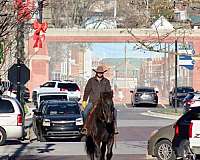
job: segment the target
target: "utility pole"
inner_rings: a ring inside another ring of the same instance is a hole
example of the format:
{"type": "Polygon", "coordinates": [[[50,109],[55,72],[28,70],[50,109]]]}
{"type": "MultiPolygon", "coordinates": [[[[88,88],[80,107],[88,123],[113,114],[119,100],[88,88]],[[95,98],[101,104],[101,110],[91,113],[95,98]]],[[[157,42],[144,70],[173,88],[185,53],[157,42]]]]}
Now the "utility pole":
{"type": "Polygon", "coordinates": [[[177,51],[178,53],[177,44],[177,40],[175,40],[175,112],[177,112],[177,51]]]}

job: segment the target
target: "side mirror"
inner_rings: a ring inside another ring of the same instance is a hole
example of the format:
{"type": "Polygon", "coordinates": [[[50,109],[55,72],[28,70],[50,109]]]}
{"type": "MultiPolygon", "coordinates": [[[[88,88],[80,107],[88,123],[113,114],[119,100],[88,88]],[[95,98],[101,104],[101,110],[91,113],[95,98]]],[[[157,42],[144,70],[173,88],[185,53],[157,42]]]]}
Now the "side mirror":
{"type": "Polygon", "coordinates": [[[41,114],[41,113],[38,109],[34,109],[33,111],[36,116],[40,116],[41,114]]]}
{"type": "Polygon", "coordinates": [[[172,94],[172,91],[168,92],[171,94],[172,94]]]}
{"type": "Polygon", "coordinates": [[[156,93],[159,93],[159,91],[156,91],[156,93]]]}
{"type": "Polygon", "coordinates": [[[42,85],[40,85],[40,88],[44,86],[42,85]]]}
{"type": "Polygon", "coordinates": [[[132,89],[130,92],[131,93],[133,93],[132,89]]]}

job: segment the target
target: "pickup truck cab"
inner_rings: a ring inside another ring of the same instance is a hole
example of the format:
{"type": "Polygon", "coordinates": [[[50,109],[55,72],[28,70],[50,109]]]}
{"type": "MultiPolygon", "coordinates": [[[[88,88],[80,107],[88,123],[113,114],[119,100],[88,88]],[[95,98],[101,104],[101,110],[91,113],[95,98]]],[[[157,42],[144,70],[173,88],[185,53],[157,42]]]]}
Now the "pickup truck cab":
{"type": "MultiPolygon", "coordinates": [[[[192,120],[191,123],[191,134],[189,138],[190,146],[191,149],[194,154],[199,155],[200,155],[200,120],[192,120]]],[[[200,117],[200,114],[199,115],[200,117]]]]}
{"type": "Polygon", "coordinates": [[[200,112],[200,106],[196,107],[194,107],[189,109],[189,111],[184,114],[176,123],[174,126],[175,130],[175,134],[173,139],[172,141],[172,145],[175,152],[177,158],[188,159],[195,159],[195,157],[200,155],[200,112]]]}

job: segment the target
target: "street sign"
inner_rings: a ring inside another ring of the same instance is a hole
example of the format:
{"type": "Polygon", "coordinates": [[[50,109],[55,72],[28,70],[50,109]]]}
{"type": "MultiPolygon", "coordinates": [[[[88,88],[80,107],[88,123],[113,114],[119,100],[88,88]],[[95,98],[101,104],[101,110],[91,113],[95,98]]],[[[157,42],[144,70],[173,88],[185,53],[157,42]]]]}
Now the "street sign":
{"type": "Polygon", "coordinates": [[[186,55],[179,55],[178,64],[179,66],[183,66],[190,70],[193,70],[193,67],[195,63],[194,59],[191,58],[193,57],[186,55]]]}
{"type": "MultiPolygon", "coordinates": [[[[24,64],[20,64],[21,68],[20,66],[21,69],[20,74],[20,84],[22,85],[26,84],[27,81],[30,80],[30,71],[28,67],[24,64]]],[[[8,71],[8,81],[9,79],[12,83],[17,85],[17,64],[14,64],[8,71]]]]}

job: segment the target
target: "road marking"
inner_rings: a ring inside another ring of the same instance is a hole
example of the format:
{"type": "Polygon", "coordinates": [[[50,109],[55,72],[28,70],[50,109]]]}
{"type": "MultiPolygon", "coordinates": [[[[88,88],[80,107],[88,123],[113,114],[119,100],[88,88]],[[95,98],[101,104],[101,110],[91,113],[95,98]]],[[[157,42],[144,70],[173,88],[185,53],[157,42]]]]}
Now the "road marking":
{"type": "Polygon", "coordinates": [[[164,104],[160,103],[160,104],[163,108],[167,108],[164,104]]]}

